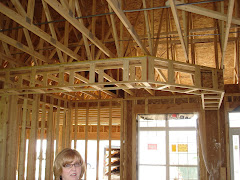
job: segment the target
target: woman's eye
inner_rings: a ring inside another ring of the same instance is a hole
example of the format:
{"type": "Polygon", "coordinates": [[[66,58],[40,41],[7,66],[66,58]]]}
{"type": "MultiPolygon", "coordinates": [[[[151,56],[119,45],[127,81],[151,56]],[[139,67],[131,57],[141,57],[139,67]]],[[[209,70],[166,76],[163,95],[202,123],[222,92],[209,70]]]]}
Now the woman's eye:
{"type": "Polygon", "coordinates": [[[81,166],[81,163],[75,163],[75,167],[77,167],[81,166]]]}
{"type": "Polygon", "coordinates": [[[73,165],[69,164],[65,164],[65,167],[71,167],[73,165]]]}

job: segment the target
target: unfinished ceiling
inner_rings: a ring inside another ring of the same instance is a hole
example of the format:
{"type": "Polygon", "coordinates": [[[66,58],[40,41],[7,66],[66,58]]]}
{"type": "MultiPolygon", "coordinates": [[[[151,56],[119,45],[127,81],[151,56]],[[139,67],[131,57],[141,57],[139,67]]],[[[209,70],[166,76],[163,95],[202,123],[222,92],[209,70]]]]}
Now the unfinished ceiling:
{"type": "Polygon", "coordinates": [[[214,100],[214,107],[219,107],[224,93],[223,84],[239,84],[239,46],[240,4],[238,0],[211,0],[207,1],[193,0],[178,1],[170,0],[166,1],[146,0],[44,0],[0,0],[0,60],[1,66],[0,75],[1,85],[0,94],[24,94],[51,93],[71,100],[88,99],[105,99],[123,97],[123,91],[131,96],[136,96],[136,90],[143,89],[149,96],[153,96],[158,91],[166,91],[174,93],[196,94],[202,96],[204,106],[210,103],[206,99],[214,100]],[[206,93],[214,96],[205,98],[206,93]],[[210,79],[211,83],[204,83],[210,79]]]}

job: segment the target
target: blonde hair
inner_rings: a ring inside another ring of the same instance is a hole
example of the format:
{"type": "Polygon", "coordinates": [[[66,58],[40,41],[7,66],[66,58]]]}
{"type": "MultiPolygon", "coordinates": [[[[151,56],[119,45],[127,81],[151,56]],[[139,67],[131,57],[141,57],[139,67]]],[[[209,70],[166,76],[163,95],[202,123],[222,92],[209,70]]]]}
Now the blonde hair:
{"type": "Polygon", "coordinates": [[[55,159],[53,167],[54,177],[55,175],[56,180],[59,180],[61,176],[62,173],[62,169],[66,164],[70,163],[76,159],[80,162],[81,166],[81,171],[80,178],[82,178],[83,174],[84,174],[86,169],[85,164],[82,157],[81,156],[79,152],[73,149],[67,148],[65,149],[64,149],[59,153],[58,154],[55,159]]]}

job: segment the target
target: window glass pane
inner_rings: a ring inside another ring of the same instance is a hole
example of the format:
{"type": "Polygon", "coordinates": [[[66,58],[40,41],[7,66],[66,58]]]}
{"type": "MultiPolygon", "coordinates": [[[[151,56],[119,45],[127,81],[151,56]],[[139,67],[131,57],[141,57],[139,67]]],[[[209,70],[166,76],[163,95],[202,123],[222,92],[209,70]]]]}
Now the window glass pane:
{"type": "Polygon", "coordinates": [[[168,114],[169,126],[170,127],[196,127],[196,125],[197,115],[195,114],[168,114]]]}
{"type": "Polygon", "coordinates": [[[240,127],[240,113],[229,113],[229,126],[232,127],[240,127]]]}
{"type": "Polygon", "coordinates": [[[139,164],[149,164],[153,165],[154,164],[161,165],[165,165],[166,163],[166,153],[165,132],[153,131],[141,131],[139,134],[140,141],[139,144],[139,164]]]}
{"type": "Polygon", "coordinates": [[[198,176],[197,167],[170,167],[170,180],[197,180],[198,178],[198,176]]]}
{"type": "Polygon", "coordinates": [[[169,144],[170,160],[170,164],[173,165],[197,165],[197,150],[196,135],[196,131],[170,131],[169,134],[169,144]]]}
{"type": "Polygon", "coordinates": [[[140,165],[139,168],[139,175],[138,179],[141,180],[166,180],[166,167],[164,166],[160,166],[140,165]]]}
{"type": "Polygon", "coordinates": [[[159,114],[161,115],[139,115],[139,127],[165,127],[166,123],[166,115],[159,114]]]}
{"type": "Polygon", "coordinates": [[[239,152],[240,154],[239,147],[239,135],[233,135],[232,139],[233,141],[233,155],[234,159],[233,157],[234,171],[234,179],[240,179],[240,157],[239,152]]]}

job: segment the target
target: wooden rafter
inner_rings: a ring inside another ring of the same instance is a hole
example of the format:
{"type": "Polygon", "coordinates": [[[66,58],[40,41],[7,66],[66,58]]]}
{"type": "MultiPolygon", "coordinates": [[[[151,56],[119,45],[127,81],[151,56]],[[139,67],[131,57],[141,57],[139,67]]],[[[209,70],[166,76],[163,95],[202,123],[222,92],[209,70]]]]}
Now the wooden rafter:
{"type": "MultiPolygon", "coordinates": [[[[83,37],[84,45],[86,50],[87,56],[89,60],[93,60],[91,52],[89,47],[89,43],[87,38],[83,33],[83,37]]],[[[78,1],[75,1],[76,11],[77,11],[77,15],[80,17],[82,16],[82,14],[79,3],[78,1]]],[[[83,20],[80,18],[79,21],[82,25],[83,24],[83,20]]]]}
{"type": "Polygon", "coordinates": [[[232,16],[234,5],[234,1],[236,0],[229,0],[228,12],[227,16],[226,25],[226,29],[224,34],[225,34],[223,45],[222,52],[221,67],[223,70],[224,66],[224,60],[226,52],[227,45],[228,41],[229,33],[231,25],[232,20],[232,16]]]}
{"type": "Polygon", "coordinates": [[[77,60],[80,59],[80,56],[76,54],[71,50],[62,44],[60,42],[53,38],[47,33],[43,31],[35,25],[26,21],[25,20],[26,16],[25,18],[14,11],[7,7],[2,3],[0,3],[0,12],[4,14],[15,21],[21,25],[34,33],[38,36],[54,46],[67,54],[77,60]]]}
{"type": "MultiPolygon", "coordinates": [[[[152,43],[151,34],[149,22],[148,18],[149,19],[147,11],[145,9],[144,14],[145,21],[147,33],[148,41],[150,52],[151,55],[153,55],[153,47],[152,43]]],[[[146,0],[142,0],[143,4],[143,8],[147,9],[145,8],[147,8],[146,4],[146,0]]]]}
{"type": "Polygon", "coordinates": [[[179,20],[177,13],[176,6],[173,0],[169,0],[169,1],[173,15],[175,22],[176,27],[178,32],[179,37],[183,50],[186,61],[187,62],[189,62],[188,54],[185,42],[183,36],[179,20]]]}
{"type": "Polygon", "coordinates": [[[123,24],[131,35],[138,45],[143,51],[146,55],[149,55],[150,54],[146,47],[143,45],[139,37],[134,28],[125,15],[122,9],[121,10],[117,0],[107,0],[108,4],[109,3],[111,7],[117,15],[123,24]]]}
{"type": "MultiPolygon", "coordinates": [[[[44,0],[42,0],[43,9],[44,9],[46,16],[48,21],[52,21],[51,15],[48,7],[44,0]]],[[[55,29],[52,23],[49,23],[49,28],[51,32],[53,38],[57,40],[57,37],[55,29]]],[[[56,49],[59,59],[60,62],[64,62],[63,55],[62,57],[62,53],[57,47],[56,49]]]]}
{"type": "Polygon", "coordinates": [[[60,14],[67,20],[77,29],[84,35],[100,49],[108,56],[111,57],[115,57],[115,55],[103,44],[102,44],[100,40],[96,37],[84,26],[74,17],[73,18],[60,3],[55,0],[45,0],[48,4],[60,14]]]}
{"type": "MultiPolygon", "coordinates": [[[[227,15],[224,14],[220,12],[208,9],[193,5],[188,5],[190,4],[187,5],[175,6],[177,7],[175,8],[179,9],[190,12],[201,15],[212,18],[220,20],[227,21],[227,15]]],[[[232,17],[232,23],[235,24],[240,25],[240,18],[232,17]]],[[[176,5],[178,4],[182,4],[181,2],[177,1],[175,1],[175,3],[176,5]]]]}
{"type": "Polygon", "coordinates": [[[18,49],[20,49],[20,50],[29,54],[32,56],[33,56],[44,62],[50,63],[54,61],[52,61],[47,59],[46,57],[39,53],[35,51],[21,43],[9,37],[2,33],[0,33],[0,40],[1,40],[6,43],[11,45],[18,49]]]}

